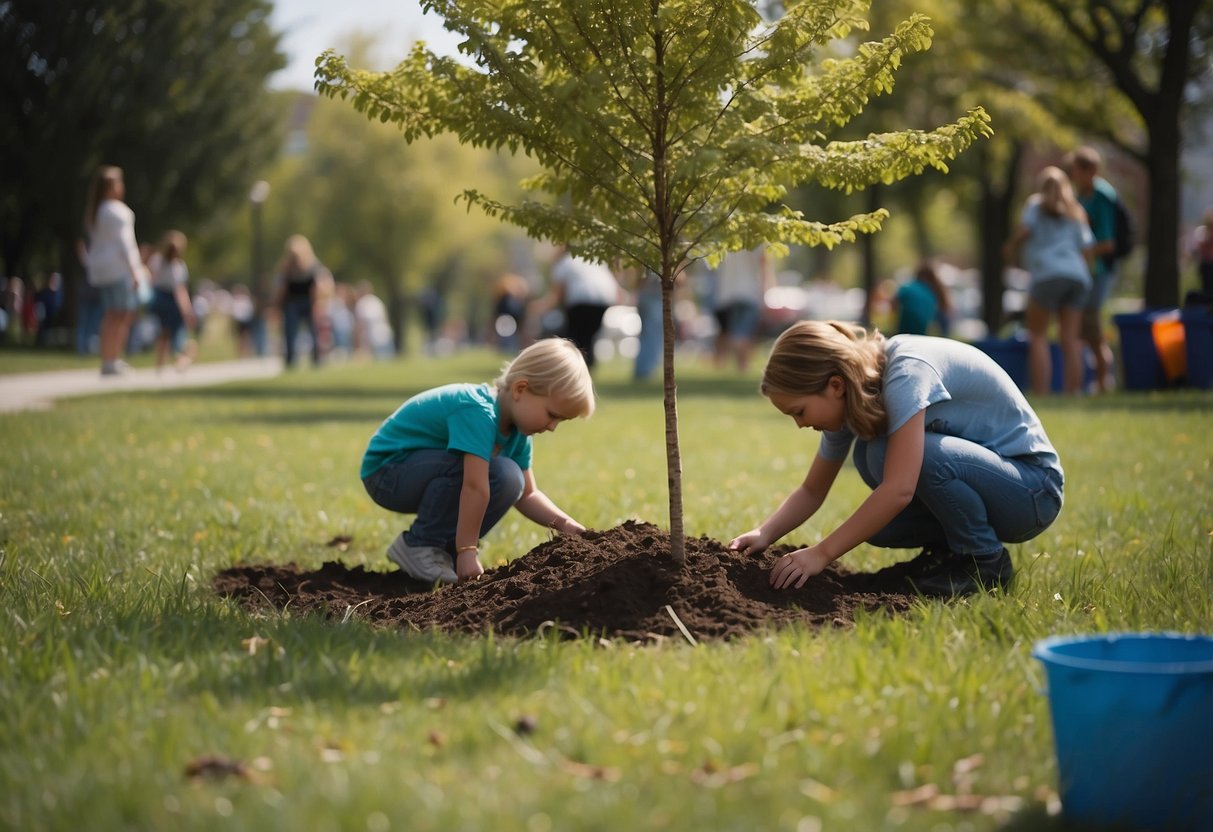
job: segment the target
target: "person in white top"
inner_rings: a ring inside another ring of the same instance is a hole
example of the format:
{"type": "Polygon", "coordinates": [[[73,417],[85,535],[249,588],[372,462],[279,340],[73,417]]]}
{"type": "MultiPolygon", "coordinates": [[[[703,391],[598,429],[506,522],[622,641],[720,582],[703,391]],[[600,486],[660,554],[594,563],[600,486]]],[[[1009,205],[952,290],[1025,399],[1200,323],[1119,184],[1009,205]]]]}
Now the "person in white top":
{"type": "Polygon", "coordinates": [[[548,294],[536,301],[528,311],[528,317],[536,321],[548,310],[558,307],[563,310],[565,318],[565,334],[581,351],[590,370],[595,366],[594,343],[601,328],[606,310],[618,300],[621,291],[615,276],[607,266],[575,256],[565,247],[560,247],[550,273],[551,284],[548,294]]]}
{"type": "Polygon", "coordinates": [[[123,202],[125,191],[122,169],[112,166],[103,166],[97,173],[90,189],[84,219],[87,242],[84,259],[89,284],[98,289],[103,310],[100,332],[101,374],[107,376],[121,374],[127,367],[120,358],[138,307],[138,284],[140,279],[146,280],[146,269],[140,257],[134,230],[134,212],[123,202]]]}
{"type": "Polygon", "coordinates": [[[160,327],[156,344],[156,370],[160,371],[172,352],[177,352],[176,366],[178,370],[185,370],[196,355],[196,343],[188,335],[196,326],[196,318],[188,289],[189,272],[183,257],[187,241],[183,232],[174,230],[166,233],[159,250],[150,256],[148,265],[151,276],[153,293],[151,308],[159,322],[160,327]]]}
{"type": "Polygon", "coordinates": [[[372,284],[364,279],[358,283],[355,290],[355,301],[353,309],[355,328],[354,346],[357,352],[370,355],[375,358],[389,358],[394,354],[393,332],[386,306],[382,300],[374,293],[372,284]]]}
{"type": "Polygon", "coordinates": [[[763,246],[751,249],[729,252],[716,269],[715,315],[719,329],[715,347],[715,364],[722,368],[731,352],[735,358],[738,370],[744,372],[747,368],[758,332],[766,291],[774,285],[772,264],[763,246]]]}

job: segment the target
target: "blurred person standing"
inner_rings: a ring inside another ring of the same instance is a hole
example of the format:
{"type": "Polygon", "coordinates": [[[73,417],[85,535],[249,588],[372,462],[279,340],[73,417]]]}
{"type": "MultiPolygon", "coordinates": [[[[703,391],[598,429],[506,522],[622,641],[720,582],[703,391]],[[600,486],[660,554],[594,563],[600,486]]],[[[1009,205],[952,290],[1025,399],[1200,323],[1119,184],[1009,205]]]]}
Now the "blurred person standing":
{"type": "Polygon", "coordinates": [[[89,283],[98,289],[103,313],[100,328],[101,375],[106,376],[118,375],[128,368],[121,355],[139,307],[139,284],[147,280],[146,268],[141,258],[134,230],[135,214],[124,202],[125,188],[122,170],[114,166],[103,166],[98,171],[89,190],[84,219],[86,242],[85,264],[89,283]]]}
{"type": "Polygon", "coordinates": [[[248,286],[242,283],[233,286],[231,291],[230,314],[236,346],[237,355],[242,358],[252,357],[254,351],[253,328],[256,310],[254,301],[248,286]]]}
{"type": "Polygon", "coordinates": [[[1082,318],[1082,338],[1094,355],[1095,389],[1101,394],[1109,389],[1113,357],[1103,331],[1103,309],[1111,292],[1116,278],[1115,265],[1111,257],[1115,251],[1117,193],[1110,183],[1098,174],[1103,160],[1098,151],[1088,146],[1081,146],[1071,154],[1068,161],[1069,175],[1077,200],[1086,213],[1094,239],[1091,289],[1088,295],[1082,318]]]}
{"type": "Polygon", "coordinates": [[[525,324],[526,310],[531,288],[526,279],[514,273],[504,273],[495,281],[492,292],[493,310],[491,329],[489,340],[497,345],[499,351],[508,355],[516,354],[520,349],[522,332],[525,324]]]}
{"type": "Polygon", "coordinates": [[[774,285],[773,267],[764,245],[747,250],[728,252],[715,271],[715,315],[718,325],[718,333],[715,345],[715,360],[717,367],[723,367],[732,353],[738,370],[744,372],[747,368],[758,333],[766,291],[774,285]]]}
{"type": "Polygon", "coordinates": [[[949,334],[952,310],[950,295],[946,286],[942,281],[935,263],[926,260],[918,266],[913,279],[899,287],[890,301],[897,314],[896,333],[926,335],[934,322],[937,326],[939,333],[945,336],[949,334]]]}
{"type": "Polygon", "coordinates": [[[355,352],[362,354],[368,354],[377,359],[392,357],[394,350],[393,333],[385,303],[374,293],[372,285],[368,280],[359,281],[355,289],[355,300],[353,306],[355,352]]]}
{"type": "Polygon", "coordinates": [[[1209,209],[1205,214],[1202,224],[1196,227],[1192,235],[1191,254],[1196,263],[1200,284],[1199,290],[1205,304],[1213,304],[1213,209],[1209,209]]]}
{"type": "Polygon", "coordinates": [[[189,335],[195,325],[196,319],[188,288],[189,272],[183,257],[187,242],[185,235],[179,231],[173,230],[166,233],[159,249],[151,255],[148,263],[153,294],[150,307],[159,324],[156,345],[156,371],[160,371],[172,353],[177,352],[175,364],[178,370],[185,370],[196,356],[197,344],[189,335]]]}
{"type": "Polygon", "coordinates": [[[321,365],[326,334],[327,303],[333,276],[316,257],[310,242],[304,235],[296,234],[288,238],[277,271],[277,286],[274,306],[281,311],[285,346],[285,364],[288,369],[294,367],[296,360],[296,343],[301,325],[306,325],[312,340],[311,356],[313,367],[321,365]]]}
{"type": "Polygon", "coordinates": [[[548,293],[533,304],[526,314],[537,319],[551,309],[558,308],[563,311],[565,319],[565,334],[580,350],[591,372],[596,364],[594,345],[607,309],[618,301],[620,288],[615,276],[608,267],[573,255],[565,245],[557,248],[557,256],[550,273],[551,283],[548,293]]]}
{"type": "Polygon", "coordinates": [[[1043,169],[1038,180],[1038,190],[1027,201],[1018,226],[1003,248],[1007,263],[1015,262],[1022,246],[1025,252],[1024,262],[1031,279],[1026,320],[1029,337],[1028,358],[1030,387],[1035,394],[1047,394],[1051,388],[1052,369],[1048,330],[1051,317],[1057,316],[1064,371],[1064,391],[1069,394],[1081,393],[1084,365],[1083,356],[1082,323],[1092,282],[1091,274],[1094,240],[1086,213],[1078,202],[1065,173],[1059,168],[1050,166],[1043,169]]]}

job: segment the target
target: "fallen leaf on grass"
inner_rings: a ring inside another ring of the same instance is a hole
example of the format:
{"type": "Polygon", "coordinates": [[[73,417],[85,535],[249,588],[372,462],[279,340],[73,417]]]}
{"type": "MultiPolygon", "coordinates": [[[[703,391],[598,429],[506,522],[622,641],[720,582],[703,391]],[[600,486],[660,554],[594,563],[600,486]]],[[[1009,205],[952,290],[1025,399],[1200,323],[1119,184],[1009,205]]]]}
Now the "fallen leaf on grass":
{"type": "Polygon", "coordinates": [[[621,777],[621,770],[613,766],[592,765],[557,756],[556,761],[561,770],[573,776],[586,779],[601,780],[607,782],[617,782],[621,777]]]}
{"type": "Polygon", "coordinates": [[[252,636],[241,641],[242,646],[245,648],[249,656],[255,656],[259,648],[270,645],[270,640],[259,636],[252,636]]]}
{"type": "Polygon", "coordinates": [[[213,780],[219,780],[231,777],[235,777],[252,782],[252,775],[246,765],[241,761],[216,755],[202,755],[189,762],[185,768],[185,777],[196,781],[205,778],[213,780]]]}
{"type": "Polygon", "coordinates": [[[341,551],[346,551],[349,545],[353,540],[352,536],[346,535],[336,535],[325,544],[326,547],[337,548],[341,551]]]}
{"type": "Polygon", "coordinates": [[[930,783],[911,790],[895,792],[889,797],[894,806],[920,807],[938,811],[974,811],[989,815],[1015,812],[1023,807],[1023,799],[1014,795],[995,796],[972,794],[943,794],[936,784],[930,783]]]}
{"type": "Polygon", "coordinates": [[[727,768],[719,769],[709,761],[691,773],[691,781],[697,785],[709,788],[719,788],[729,784],[742,781],[758,774],[760,769],[757,764],[750,762],[727,768]]]}

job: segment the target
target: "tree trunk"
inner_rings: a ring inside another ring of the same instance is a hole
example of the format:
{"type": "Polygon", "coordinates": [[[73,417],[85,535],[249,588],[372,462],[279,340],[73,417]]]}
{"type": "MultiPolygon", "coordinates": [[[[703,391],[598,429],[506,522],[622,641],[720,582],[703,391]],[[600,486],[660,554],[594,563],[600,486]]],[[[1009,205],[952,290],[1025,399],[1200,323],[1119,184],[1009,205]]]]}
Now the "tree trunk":
{"type": "Polygon", "coordinates": [[[682,492],[682,472],[678,428],[677,399],[674,363],[675,329],[673,314],[673,293],[675,274],[668,274],[661,277],[663,325],[663,363],[664,403],[670,530],[670,554],[675,565],[681,569],[685,564],[685,539],[682,492]]]}
{"type": "Polygon", "coordinates": [[[1012,224],[1014,185],[1023,150],[1022,142],[1015,141],[1008,156],[1004,171],[993,171],[989,153],[981,152],[983,173],[979,176],[981,191],[980,201],[979,246],[982,298],[982,317],[992,338],[1003,324],[1003,306],[1002,297],[1004,292],[1002,246],[1008,235],[1012,224]]]}
{"type": "MultiPolygon", "coordinates": [[[[875,234],[865,234],[860,238],[862,287],[864,291],[864,302],[860,322],[864,328],[871,327],[872,319],[873,296],[877,282],[877,272],[875,234]]],[[[871,185],[866,192],[866,210],[871,213],[879,209],[880,205],[881,187],[877,185],[871,185]]]]}
{"type": "Polygon", "coordinates": [[[1147,309],[1179,306],[1179,264],[1178,253],[1179,205],[1181,188],[1179,164],[1180,132],[1178,106],[1172,107],[1170,102],[1160,102],[1159,112],[1146,120],[1149,140],[1146,156],[1146,166],[1148,174],[1148,215],[1143,218],[1139,212],[1135,217],[1138,228],[1144,227],[1147,246],[1147,259],[1144,280],[1144,301],[1147,309]]]}

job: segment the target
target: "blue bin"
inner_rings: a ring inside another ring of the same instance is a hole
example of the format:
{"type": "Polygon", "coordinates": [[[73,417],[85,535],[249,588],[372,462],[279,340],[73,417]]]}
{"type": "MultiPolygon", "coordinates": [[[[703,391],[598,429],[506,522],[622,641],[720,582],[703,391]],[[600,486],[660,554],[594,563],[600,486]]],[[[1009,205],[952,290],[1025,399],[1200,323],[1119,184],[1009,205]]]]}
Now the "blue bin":
{"type": "Polygon", "coordinates": [[[974,341],[973,345],[991,357],[1011,378],[1014,383],[1022,390],[1028,389],[1028,374],[1027,341],[1020,336],[1003,339],[990,338],[974,341]]]}
{"type": "Polygon", "coordinates": [[[1153,327],[1154,321],[1167,312],[1156,310],[1114,315],[1113,320],[1118,329],[1120,340],[1120,352],[1123,374],[1123,385],[1126,390],[1152,390],[1167,387],[1167,378],[1154,340],[1153,327]]]}
{"type": "Polygon", "coordinates": [[[1213,829],[1213,637],[1163,633],[1056,637],[1037,642],[1031,654],[1045,665],[1064,815],[1074,822],[1099,828],[1191,831],[1213,829]]]}
{"type": "Polygon", "coordinates": [[[1181,317],[1184,328],[1188,386],[1204,389],[1213,389],[1213,313],[1202,308],[1192,308],[1183,310],[1181,317]]]}
{"type": "MultiPolygon", "coordinates": [[[[1030,386],[1028,364],[1028,342],[1025,334],[1021,332],[1007,339],[995,339],[991,338],[974,341],[973,345],[987,354],[1006,371],[1016,385],[1022,390],[1028,390],[1030,386]]],[[[1054,392],[1061,392],[1064,388],[1064,369],[1061,348],[1058,343],[1050,342],[1051,368],[1050,389],[1054,392]]],[[[1092,369],[1088,362],[1084,368],[1084,384],[1090,383],[1094,377],[1092,369]]]]}

